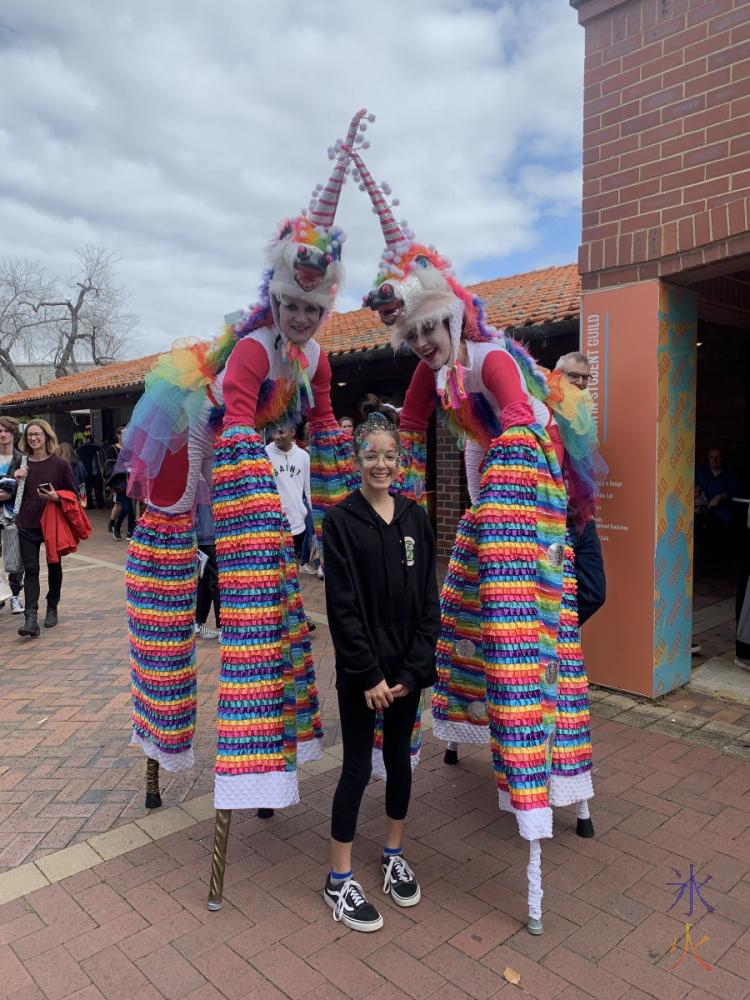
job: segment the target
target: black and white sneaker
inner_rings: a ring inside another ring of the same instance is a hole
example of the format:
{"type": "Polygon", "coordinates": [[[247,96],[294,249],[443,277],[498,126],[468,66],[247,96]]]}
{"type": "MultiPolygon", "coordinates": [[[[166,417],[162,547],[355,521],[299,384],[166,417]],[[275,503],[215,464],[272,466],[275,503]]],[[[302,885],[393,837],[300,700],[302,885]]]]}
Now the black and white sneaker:
{"type": "Polygon", "coordinates": [[[333,917],[335,921],[341,921],[347,926],[355,930],[363,932],[372,932],[381,929],[383,925],[383,918],[374,906],[368,902],[360,885],[351,878],[339,883],[333,883],[329,875],[327,879],[323,894],[326,902],[333,910],[333,917]]]}
{"type": "Polygon", "coordinates": [[[394,902],[403,907],[415,906],[421,900],[421,890],[413,872],[402,855],[384,855],[382,861],[384,876],[383,891],[386,895],[390,893],[394,902]]]}

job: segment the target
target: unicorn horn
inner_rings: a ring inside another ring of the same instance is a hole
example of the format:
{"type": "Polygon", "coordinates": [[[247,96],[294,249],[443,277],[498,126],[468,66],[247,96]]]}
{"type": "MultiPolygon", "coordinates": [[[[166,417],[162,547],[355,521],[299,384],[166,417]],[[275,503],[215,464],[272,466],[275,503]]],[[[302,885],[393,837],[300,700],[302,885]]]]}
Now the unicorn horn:
{"type": "Polygon", "coordinates": [[[347,133],[345,143],[338,148],[336,162],[329,180],[323,189],[317,196],[314,204],[310,210],[310,219],[314,225],[329,228],[333,225],[341,191],[345,180],[345,172],[349,162],[349,147],[353,145],[356,140],[361,119],[367,114],[367,110],[363,108],[358,111],[352,119],[347,133]]]}
{"type": "Polygon", "coordinates": [[[391,210],[380,188],[375,182],[358,153],[355,149],[345,146],[341,148],[349,153],[359,173],[360,181],[369,194],[375,211],[379,217],[386,244],[390,249],[408,241],[392,214],[391,210]]]}

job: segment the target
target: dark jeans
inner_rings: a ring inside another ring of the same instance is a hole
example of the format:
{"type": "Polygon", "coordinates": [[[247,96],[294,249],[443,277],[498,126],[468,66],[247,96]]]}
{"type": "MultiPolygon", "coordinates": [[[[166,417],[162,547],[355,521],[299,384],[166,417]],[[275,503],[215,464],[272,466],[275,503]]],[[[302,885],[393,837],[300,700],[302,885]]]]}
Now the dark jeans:
{"type": "MultiPolygon", "coordinates": [[[[371,776],[375,712],[367,708],[363,692],[348,692],[338,691],[338,699],[343,747],[343,767],[333,799],[331,833],[334,840],[349,844],[354,838],[361,800],[371,776]]],[[[411,737],[420,699],[420,692],[416,691],[396,700],[384,711],[383,758],[387,777],[385,794],[386,816],[396,820],[403,820],[407,816],[412,784],[411,753],[411,737]]]]}
{"type": "Polygon", "coordinates": [[[120,505],[120,512],[115,522],[115,530],[119,532],[127,516],[127,533],[129,536],[133,533],[136,521],[134,504],[130,497],[123,493],[117,493],[116,500],[120,505]]]}
{"type": "Polygon", "coordinates": [[[306,531],[303,531],[298,534],[292,535],[297,561],[300,562],[303,545],[306,537],[306,531]]]}
{"type": "Polygon", "coordinates": [[[90,509],[103,508],[105,506],[102,475],[100,473],[95,475],[86,475],[85,481],[85,485],[87,500],[87,504],[90,509]]]}
{"type": "Polygon", "coordinates": [[[579,623],[581,627],[606,601],[606,580],[600,542],[594,520],[589,520],[580,532],[575,524],[570,526],[574,556],[574,564],[577,587],[577,602],[579,623]]]}
{"type": "Polygon", "coordinates": [[[220,627],[220,600],[218,570],[215,545],[202,545],[198,548],[208,556],[208,562],[204,565],[203,575],[199,577],[197,590],[196,611],[196,622],[201,625],[206,623],[211,605],[213,605],[216,627],[220,627]]]}
{"type": "MultiPolygon", "coordinates": [[[[39,574],[40,566],[39,561],[40,547],[44,544],[41,528],[33,528],[19,527],[19,540],[24,569],[24,602],[26,611],[37,611],[40,593],[39,574]]],[[[46,597],[48,606],[57,607],[60,599],[63,574],[61,562],[53,564],[47,564],[48,570],[48,591],[46,597]]]]}

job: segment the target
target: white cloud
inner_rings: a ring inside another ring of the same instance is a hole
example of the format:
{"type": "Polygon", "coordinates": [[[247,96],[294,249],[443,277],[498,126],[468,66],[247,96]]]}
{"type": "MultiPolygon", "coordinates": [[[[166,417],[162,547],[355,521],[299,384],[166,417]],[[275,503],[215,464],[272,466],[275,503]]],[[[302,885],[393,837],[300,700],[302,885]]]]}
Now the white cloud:
{"type": "MultiPolygon", "coordinates": [[[[3,70],[0,110],[0,255],[40,257],[53,273],[67,274],[75,245],[95,241],[121,253],[120,276],[141,319],[141,335],[132,353],[167,345],[175,337],[213,333],[223,313],[252,301],[260,278],[263,248],[279,219],[305,206],[313,185],[328,176],[327,146],[344,131],[352,111],[364,104],[377,115],[366,160],[377,180],[388,179],[419,239],[437,244],[466,275],[481,258],[508,258],[544,245],[545,218],[569,212],[578,197],[583,36],[572,10],[558,0],[473,5],[459,0],[379,0],[378,5],[339,0],[302,4],[289,0],[214,0],[213,4],[128,0],[118,6],[71,0],[5,0],[0,17],[0,60],[3,70]]],[[[382,241],[365,197],[353,187],[344,191],[338,220],[350,235],[345,252],[349,279],[339,307],[355,307],[375,271],[382,241]]],[[[570,258],[580,234],[570,233],[570,258]]]]}

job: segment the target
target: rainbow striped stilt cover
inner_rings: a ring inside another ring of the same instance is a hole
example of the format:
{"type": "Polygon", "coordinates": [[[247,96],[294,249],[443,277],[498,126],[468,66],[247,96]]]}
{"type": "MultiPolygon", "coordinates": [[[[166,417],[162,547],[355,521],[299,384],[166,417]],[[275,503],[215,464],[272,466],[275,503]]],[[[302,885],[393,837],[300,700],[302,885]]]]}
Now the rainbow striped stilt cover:
{"type": "Polygon", "coordinates": [[[133,743],[142,747],[145,753],[167,770],[176,771],[191,767],[193,763],[192,745],[196,718],[195,618],[196,566],[196,545],[191,514],[167,514],[149,507],[138,523],[129,547],[125,573],[130,651],[131,685],[133,708],[133,743]]]}
{"type": "Polygon", "coordinates": [[[556,646],[562,594],[562,571],[566,510],[566,496],[556,456],[546,433],[537,426],[511,428],[492,442],[486,456],[479,498],[476,508],[480,600],[482,612],[482,650],[487,683],[487,703],[492,750],[501,806],[513,808],[522,836],[531,839],[552,836],[552,824],[549,789],[555,722],[555,692],[558,670],[556,646]]]}
{"type": "Polygon", "coordinates": [[[334,506],[359,486],[359,474],[354,465],[352,437],[337,427],[329,429],[313,431],[310,440],[310,475],[315,532],[322,552],[322,521],[327,510],[334,506]]]}
{"type": "Polygon", "coordinates": [[[553,806],[564,806],[594,796],[591,777],[592,761],[588,681],[583,660],[578,622],[574,557],[570,544],[565,545],[563,587],[558,638],[559,675],[557,688],[555,738],[553,749],[550,800],[553,806]]]}
{"type": "Polygon", "coordinates": [[[221,667],[218,698],[215,803],[219,809],[262,807],[281,808],[299,801],[297,775],[298,735],[310,745],[305,758],[312,759],[322,734],[305,617],[301,601],[291,539],[275,485],[272,470],[260,438],[251,426],[235,426],[224,429],[216,453],[214,472],[214,518],[222,607],[221,667]]]}
{"type": "Polygon", "coordinates": [[[399,433],[401,445],[399,476],[398,480],[391,488],[391,492],[400,494],[416,501],[426,509],[427,500],[425,491],[426,475],[426,433],[410,430],[404,430],[399,433]]]}
{"type": "Polygon", "coordinates": [[[477,537],[477,517],[474,509],[465,512],[458,525],[456,539],[441,592],[441,630],[437,647],[437,680],[432,693],[433,732],[438,739],[463,743],[489,743],[489,733],[486,706],[486,683],[482,653],[482,620],[479,596],[479,571],[477,537]]]}

